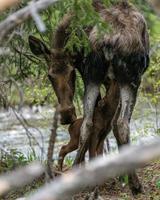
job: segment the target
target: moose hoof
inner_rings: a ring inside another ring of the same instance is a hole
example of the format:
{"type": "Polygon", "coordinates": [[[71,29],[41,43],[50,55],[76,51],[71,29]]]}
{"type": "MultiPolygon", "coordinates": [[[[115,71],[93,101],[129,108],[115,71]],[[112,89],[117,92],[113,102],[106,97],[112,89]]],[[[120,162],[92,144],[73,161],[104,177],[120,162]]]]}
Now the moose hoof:
{"type": "Polygon", "coordinates": [[[134,185],[130,185],[131,193],[132,191],[133,196],[135,196],[141,193],[143,193],[143,188],[141,184],[139,182],[136,186],[134,185]]]}
{"type": "Polygon", "coordinates": [[[133,195],[136,195],[143,192],[143,188],[136,173],[134,172],[132,173],[128,176],[129,186],[131,190],[133,195]]]}

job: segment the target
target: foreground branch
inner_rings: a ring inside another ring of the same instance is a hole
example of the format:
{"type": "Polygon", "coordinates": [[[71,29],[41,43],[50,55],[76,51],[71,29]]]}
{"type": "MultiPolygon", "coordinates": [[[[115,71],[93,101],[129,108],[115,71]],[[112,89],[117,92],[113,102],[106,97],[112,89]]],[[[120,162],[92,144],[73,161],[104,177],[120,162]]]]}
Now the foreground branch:
{"type": "Polygon", "coordinates": [[[13,172],[9,172],[8,174],[0,176],[0,195],[2,195],[16,188],[22,187],[31,182],[36,178],[40,177],[45,170],[44,169],[39,163],[33,163],[23,168],[17,169],[17,170],[13,172]]]}
{"type": "Polygon", "coordinates": [[[41,11],[45,9],[52,4],[58,1],[59,0],[40,0],[35,2],[34,3],[33,1],[31,5],[29,5],[22,9],[14,13],[7,18],[3,21],[0,24],[0,42],[2,42],[5,36],[15,27],[19,25],[32,16],[32,10],[33,6],[35,7],[37,12],[41,11]]]}
{"type": "Polygon", "coordinates": [[[55,181],[40,189],[35,195],[31,196],[28,200],[63,200],[69,198],[73,195],[89,186],[94,186],[102,183],[109,178],[112,178],[130,171],[137,168],[143,167],[150,161],[160,156],[160,138],[157,138],[157,141],[153,143],[147,145],[143,145],[135,147],[126,147],[119,155],[115,155],[112,157],[101,157],[89,163],[85,168],[83,167],[80,169],[75,169],[67,173],[60,178],[56,179],[55,181]]]}
{"type": "Polygon", "coordinates": [[[47,171],[49,178],[49,179],[53,179],[54,176],[53,171],[53,163],[52,159],[53,159],[54,148],[57,132],[58,124],[59,114],[58,107],[57,107],[54,115],[53,124],[50,137],[49,142],[47,157],[47,171]]]}

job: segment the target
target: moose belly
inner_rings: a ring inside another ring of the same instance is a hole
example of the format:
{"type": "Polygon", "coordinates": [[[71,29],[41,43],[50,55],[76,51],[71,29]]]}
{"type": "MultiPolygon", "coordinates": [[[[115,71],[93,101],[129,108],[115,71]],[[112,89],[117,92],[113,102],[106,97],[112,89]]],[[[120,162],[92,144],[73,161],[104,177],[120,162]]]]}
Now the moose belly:
{"type": "Polygon", "coordinates": [[[149,62],[147,57],[144,53],[142,54],[132,54],[127,56],[123,56],[119,54],[115,55],[114,56],[111,62],[111,67],[109,67],[108,76],[113,79],[114,77],[119,83],[123,84],[128,83],[135,84],[139,82],[141,78],[142,75],[148,66],[148,62],[149,62]]]}

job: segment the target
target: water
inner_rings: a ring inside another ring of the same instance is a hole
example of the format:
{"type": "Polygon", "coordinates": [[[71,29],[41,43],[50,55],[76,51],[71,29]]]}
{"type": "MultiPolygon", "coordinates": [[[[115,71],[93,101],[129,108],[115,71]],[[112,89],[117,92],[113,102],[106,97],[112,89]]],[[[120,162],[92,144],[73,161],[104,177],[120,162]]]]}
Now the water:
{"type": "MultiPolygon", "coordinates": [[[[50,132],[52,125],[54,111],[55,110],[50,107],[40,107],[35,109],[33,108],[25,107],[18,111],[11,109],[7,110],[9,111],[3,110],[0,111],[0,147],[7,151],[7,150],[16,148],[19,151],[27,155],[29,155],[33,148],[35,152],[38,157],[45,157],[47,152],[49,136],[50,136],[50,132]]],[[[57,129],[57,141],[55,145],[55,154],[56,156],[58,152],[62,143],[67,142],[69,138],[69,136],[66,130],[61,127],[57,129]]]]}
{"type": "MultiPolygon", "coordinates": [[[[54,108],[47,106],[43,107],[35,107],[31,109],[30,107],[23,107],[20,111],[16,111],[10,108],[8,111],[4,110],[0,110],[0,148],[6,151],[10,149],[16,149],[21,152],[27,155],[34,149],[36,153],[36,155],[42,159],[46,157],[47,150],[48,146],[48,142],[50,134],[50,130],[52,126],[52,121],[54,113],[54,108]]],[[[133,143],[145,143],[157,134],[156,130],[160,129],[160,122],[157,120],[160,119],[160,114],[156,112],[156,109],[148,103],[143,104],[140,100],[134,112],[132,121],[131,122],[131,137],[133,143]]],[[[64,127],[60,126],[57,131],[57,140],[55,146],[55,158],[57,158],[60,147],[69,140],[69,135],[67,130],[67,126],[64,127]]],[[[115,150],[117,147],[114,137],[110,133],[109,139],[111,150],[115,150]]],[[[73,156],[75,155],[75,152],[70,155],[73,156]]]]}

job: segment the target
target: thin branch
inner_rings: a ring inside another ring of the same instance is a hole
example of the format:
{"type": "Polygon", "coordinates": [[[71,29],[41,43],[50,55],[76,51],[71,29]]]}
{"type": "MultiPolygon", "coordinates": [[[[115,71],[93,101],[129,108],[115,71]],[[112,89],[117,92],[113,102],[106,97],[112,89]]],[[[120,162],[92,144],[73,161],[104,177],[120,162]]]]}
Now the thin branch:
{"type": "MultiPolygon", "coordinates": [[[[12,110],[18,120],[21,124],[25,130],[26,132],[26,136],[27,136],[29,141],[29,145],[34,155],[35,153],[34,147],[32,143],[32,139],[33,139],[35,144],[38,146],[41,151],[41,159],[42,161],[44,150],[44,146],[43,148],[44,144],[42,147],[35,136],[30,132],[28,128],[25,120],[22,115],[18,114],[16,110],[12,108],[12,110]]],[[[43,135],[42,138],[43,140],[43,135]]]]}
{"type": "Polygon", "coordinates": [[[54,176],[53,171],[53,163],[52,159],[53,159],[54,148],[57,132],[55,131],[57,131],[59,116],[59,114],[58,107],[57,107],[54,115],[53,124],[50,137],[48,149],[47,160],[47,174],[48,172],[49,179],[53,179],[54,176]]]}
{"type": "MultiPolygon", "coordinates": [[[[32,16],[32,13],[31,6],[29,5],[24,8],[23,8],[16,12],[11,15],[3,21],[0,24],[0,43],[2,42],[4,38],[11,30],[25,21],[32,16]]],[[[35,2],[34,3],[33,1],[32,6],[36,7],[37,12],[44,10],[51,5],[57,2],[59,0],[40,0],[35,2]]]]}
{"type": "MultiPolygon", "coordinates": [[[[29,54],[22,52],[18,49],[14,47],[12,47],[14,51],[15,51],[19,54],[21,54],[29,60],[36,64],[37,66],[39,64],[40,60],[41,59],[39,59],[31,54],[29,54]]],[[[43,61],[41,61],[41,62],[42,62],[43,61]]]]}
{"type": "Polygon", "coordinates": [[[31,13],[32,17],[34,20],[36,24],[39,31],[41,32],[45,32],[46,30],[45,24],[44,23],[39,15],[37,11],[37,8],[35,7],[33,2],[30,3],[31,9],[31,13]]]}
{"type": "Polygon", "coordinates": [[[89,186],[94,186],[98,185],[102,183],[106,180],[120,175],[133,170],[137,168],[144,167],[147,163],[156,158],[160,155],[160,139],[158,136],[155,141],[149,144],[135,147],[125,147],[118,155],[103,157],[98,158],[91,162],[85,167],[79,168],[81,169],[76,169],[72,170],[59,178],[58,178],[53,182],[45,186],[38,190],[34,195],[26,199],[29,200],[59,200],[70,199],[72,195],[73,195],[89,186]]]}

